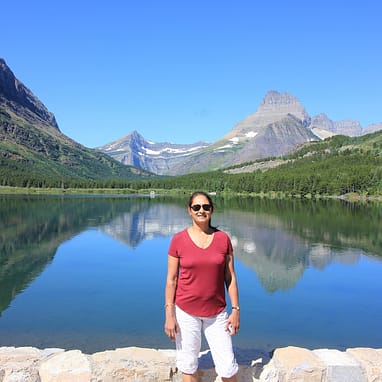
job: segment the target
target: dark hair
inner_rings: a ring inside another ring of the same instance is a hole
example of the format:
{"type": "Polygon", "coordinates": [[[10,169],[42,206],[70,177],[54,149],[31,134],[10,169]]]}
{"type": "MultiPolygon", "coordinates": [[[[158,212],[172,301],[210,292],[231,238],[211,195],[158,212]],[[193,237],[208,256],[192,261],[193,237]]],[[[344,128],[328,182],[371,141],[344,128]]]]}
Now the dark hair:
{"type": "MultiPolygon", "coordinates": [[[[201,195],[207,198],[208,201],[211,206],[212,206],[211,210],[213,213],[214,209],[214,205],[211,197],[210,196],[210,195],[203,191],[195,191],[190,197],[188,203],[188,207],[191,207],[192,205],[193,200],[196,196],[201,195]]],[[[211,224],[211,218],[209,221],[209,227],[215,229],[217,228],[213,226],[211,224]]]]}

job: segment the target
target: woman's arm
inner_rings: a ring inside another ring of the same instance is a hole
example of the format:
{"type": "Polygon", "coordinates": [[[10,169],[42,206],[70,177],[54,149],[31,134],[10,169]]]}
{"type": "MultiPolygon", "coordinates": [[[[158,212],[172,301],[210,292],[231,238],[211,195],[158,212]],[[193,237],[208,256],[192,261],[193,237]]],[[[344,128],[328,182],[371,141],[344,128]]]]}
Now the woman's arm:
{"type": "Polygon", "coordinates": [[[175,334],[178,330],[178,326],[176,321],[175,312],[175,295],[177,284],[179,269],[179,258],[168,255],[168,267],[166,283],[165,292],[165,312],[166,316],[165,325],[165,331],[167,335],[171,340],[175,340],[175,334]]]}
{"type": "Polygon", "coordinates": [[[238,288],[235,270],[234,269],[234,261],[233,254],[229,254],[226,258],[225,278],[225,282],[230,300],[231,301],[232,311],[228,318],[227,325],[227,329],[230,329],[230,334],[232,335],[238,333],[240,326],[240,314],[239,301],[238,288]]]}

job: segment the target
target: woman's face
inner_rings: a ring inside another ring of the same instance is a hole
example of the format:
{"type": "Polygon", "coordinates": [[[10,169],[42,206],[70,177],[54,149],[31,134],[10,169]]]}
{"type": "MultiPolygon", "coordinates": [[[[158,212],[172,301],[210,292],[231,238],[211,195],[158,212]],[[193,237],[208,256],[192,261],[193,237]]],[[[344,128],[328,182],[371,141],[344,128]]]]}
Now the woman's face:
{"type": "Polygon", "coordinates": [[[196,195],[193,199],[191,205],[188,209],[190,215],[195,222],[199,223],[208,222],[211,218],[212,212],[213,214],[213,210],[212,206],[207,198],[203,195],[196,195]]]}

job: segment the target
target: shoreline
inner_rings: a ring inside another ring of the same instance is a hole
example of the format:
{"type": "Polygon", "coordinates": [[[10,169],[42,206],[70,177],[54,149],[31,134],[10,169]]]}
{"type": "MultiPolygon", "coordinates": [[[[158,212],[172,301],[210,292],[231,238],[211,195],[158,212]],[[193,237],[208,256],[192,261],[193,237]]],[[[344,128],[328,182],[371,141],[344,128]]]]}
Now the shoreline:
{"type": "MultiPolygon", "coordinates": [[[[75,195],[82,195],[95,196],[99,195],[106,196],[110,196],[114,195],[125,196],[139,195],[152,198],[158,196],[172,196],[183,195],[189,191],[177,189],[173,190],[162,190],[156,189],[151,191],[146,189],[142,190],[134,190],[122,188],[86,188],[47,188],[25,187],[0,186],[0,195],[48,195],[52,196],[75,195]]],[[[306,199],[310,200],[321,199],[337,199],[352,202],[382,202],[382,195],[367,195],[354,192],[342,195],[313,195],[309,194],[303,195],[298,194],[294,195],[279,191],[268,191],[270,192],[257,194],[253,193],[222,193],[219,195],[228,197],[232,196],[253,197],[275,199],[306,199]]]]}
{"type": "MultiPolygon", "coordinates": [[[[181,382],[181,374],[177,369],[175,363],[175,349],[155,349],[134,347],[120,348],[89,354],[83,353],[79,350],[68,350],[57,348],[40,349],[33,347],[0,347],[0,381],[5,382],[100,382],[127,381],[144,382],[163,381],[181,382]]],[[[341,351],[334,349],[320,349],[310,350],[298,347],[289,346],[282,348],[277,348],[270,354],[264,351],[254,349],[245,351],[235,348],[239,365],[238,382],[277,382],[308,381],[333,382],[337,381],[368,382],[382,381],[382,349],[366,348],[352,348],[341,351]]],[[[222,380],[217,377],[214,368],[209,350],[200,353],[199,361],[199,374],[204,382],[218,382],[222,380]]]]}

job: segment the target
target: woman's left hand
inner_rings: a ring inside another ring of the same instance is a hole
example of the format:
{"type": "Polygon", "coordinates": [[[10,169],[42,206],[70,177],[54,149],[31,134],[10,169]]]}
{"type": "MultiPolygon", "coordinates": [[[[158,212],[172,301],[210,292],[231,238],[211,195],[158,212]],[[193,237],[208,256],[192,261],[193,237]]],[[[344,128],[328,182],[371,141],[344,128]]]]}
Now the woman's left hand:
{"type": "Polygon", "coordinates": [[[236,334],[239,332],[240,326],[240,314],[238,310],[233,310],[231,314],[229,315],[226,326],[226,330],[229,331],[229,332],[231,336],[236,334]]]}

